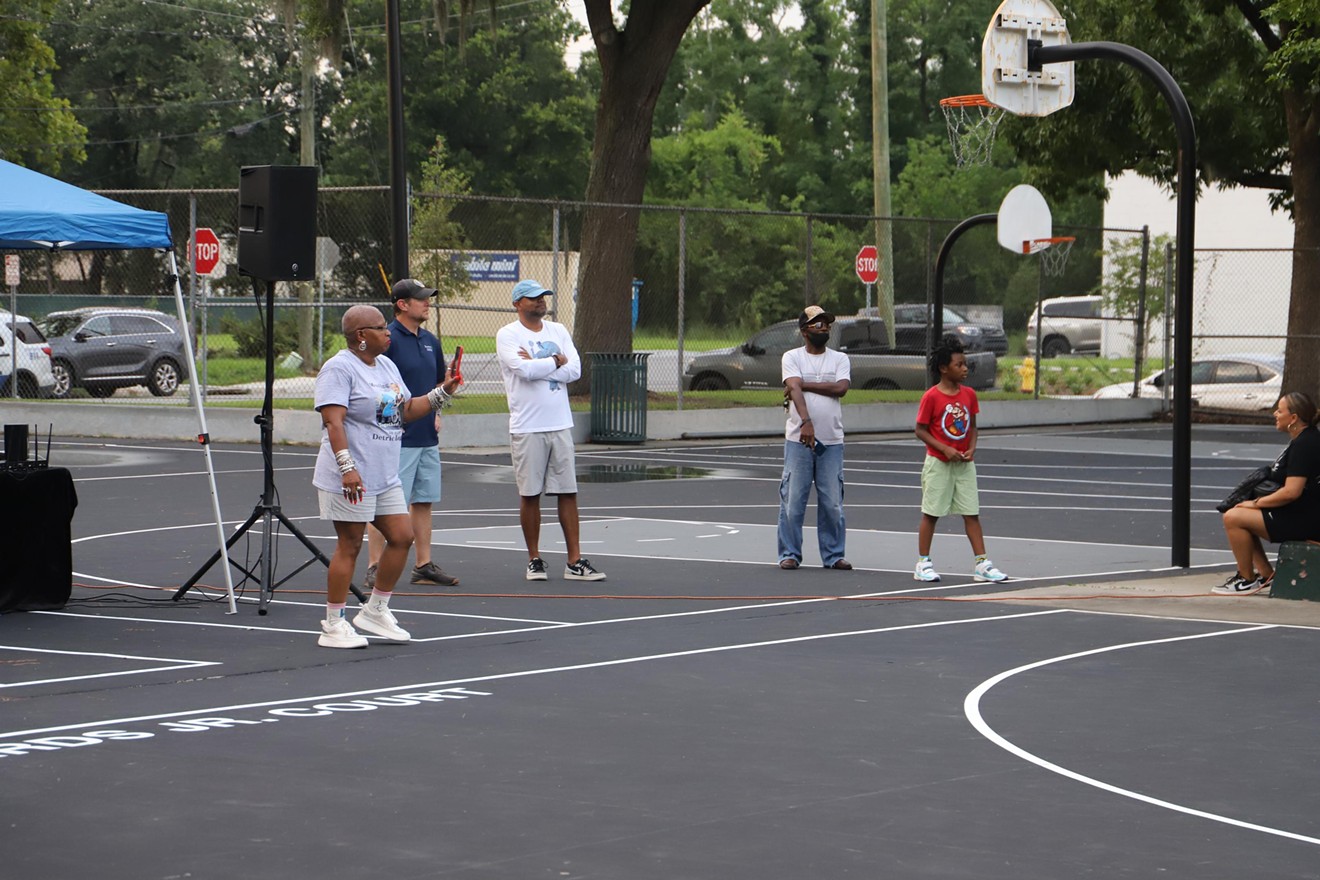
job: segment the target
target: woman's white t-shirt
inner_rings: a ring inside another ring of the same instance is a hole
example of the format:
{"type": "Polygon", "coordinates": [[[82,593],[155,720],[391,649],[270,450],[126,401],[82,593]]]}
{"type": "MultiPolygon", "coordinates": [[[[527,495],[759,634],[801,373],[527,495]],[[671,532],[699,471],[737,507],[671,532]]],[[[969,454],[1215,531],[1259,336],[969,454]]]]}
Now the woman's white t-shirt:
{"type": "MultiPolygon", "coordinates": [[[[344,426],[350,452],[355,462],[367,496],[373,496],[401,484],[399,476],[399,459],[403,428],[403,407],[411,396],[396,366],[385,355],[377,356],[374,365],[368,365],[346,348],[326,361],[316,378],[314,403],[318,411],[325,405],[346,406],[344,426]]],[[[338,492],[342,487],[342,477],[329,441],[327,430],[323,427],[313,480],[314,486],[325,491],[338,492]]]]}

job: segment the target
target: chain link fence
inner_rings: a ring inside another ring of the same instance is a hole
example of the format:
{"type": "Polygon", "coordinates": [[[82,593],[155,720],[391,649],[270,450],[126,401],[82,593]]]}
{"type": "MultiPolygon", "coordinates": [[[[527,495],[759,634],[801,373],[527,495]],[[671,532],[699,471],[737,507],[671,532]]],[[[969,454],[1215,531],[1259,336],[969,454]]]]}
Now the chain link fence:
{"type": "MultiPolygon", "coordinates": [[[[870,314],[892,327],[897,351],[923,351],[927,321],[901,306],[933,303],[935,258],[958,220],[883,218],[648,205],[641,209],[634,283],[617,294],[632,300],[633,350],[649,352],[648,390],[682,399],[693,388],[685,368],[696,354],[738,348],[754,334],[816,302],[838,315],[870,314]],[[854,257],[865,244],[880,245],[880,283],[869,287],[858,280],[854,257]]],[[[981,327],[999,359],[997,387],[1016,393],[1083,396],[1106,384],[1130,387],[1167,360],[1168,254],[1142,230],[1055,228],[1076,241],[1060,274],[1046,273],[1038,257],[1013,254],[998,245],[992,224],[962,234],[945,256],[945,328],[981,327]],[[1065,317],[1086,333],[1060,342],[1055,331],[1065,317]],[[1086,315],[1053,315],[1051,309],[1075,309],[1092,308],[1086,315]]],[[[167,258],[143,251],[55,252],[19,251],[20,282],[9,289],[7,308],[20,314],[18,340],[0,333],[0,375],[5,394],[181,403],[190,395],[167,258]],[[27,377],[49,347],[50,375],[27,377]]],[[[411,273],[444,291],[433,321],[448,348],[462,342],[468,393],[503,393],[492,345],[496,329],[513,319],[508,290],[519,277],[534,277],[555,292],[553,317],[573,328],[580,279],[578,244],[587,203],[414,193],[410,248],[411,273]]],[[[198,359],[196,374],[206,401],[259,400],[263,393],[265,332],[253,282],[237,268],[238,190],[107,192],[119,201],[169,214],[184,275],[181,282],[198,359]],[[188,242],[197,227],[216,231],[222,260],[210,276],[198,277],[187,267],[188,242]]],[[[390,203],[388,187],[320,189],[317,209],[318,271],[314,282],[276,284],[276,397],[311,399],[315,370],[342,345],[339,320],[347,306],[368,301],[390,313],[384,265],[390,258],[390,203]]],[[[1232,350],[1283,353],[1292,262],[1290,251],[1205,251],[1196,258],[1196,352],[1211,354],[1232,350]]]]}

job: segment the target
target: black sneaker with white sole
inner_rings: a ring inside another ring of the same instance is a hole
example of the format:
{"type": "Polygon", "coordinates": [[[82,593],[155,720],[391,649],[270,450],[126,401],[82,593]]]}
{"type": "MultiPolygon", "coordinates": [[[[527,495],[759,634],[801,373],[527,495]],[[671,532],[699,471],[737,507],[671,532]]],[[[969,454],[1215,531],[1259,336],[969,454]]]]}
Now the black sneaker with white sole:
{"type": "Polygon", "coordinates": [[[606,576],[603,572],[597,571],[586,557],[581,557],[575,562],[567,563],[564,574],[566,579],[573,580],[596,581],[604,580],[606,576]]]}
{"type": "Polygon", "coordinates": [[[544,560],[539,557],[534,557],[529,561],[526,571],[526,579],[530,581],[544,581],[548,580],[548,576],[546,566],[544,560]]]}

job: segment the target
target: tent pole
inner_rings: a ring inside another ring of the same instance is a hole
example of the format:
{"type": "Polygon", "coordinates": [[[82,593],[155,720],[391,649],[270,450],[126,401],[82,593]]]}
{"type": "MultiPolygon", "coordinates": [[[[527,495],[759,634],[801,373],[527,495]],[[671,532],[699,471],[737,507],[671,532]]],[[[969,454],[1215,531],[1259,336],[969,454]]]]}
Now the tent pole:
{"type": "Polygon", "coordinates": [[[229,609],[228,614],[237,614],[234,591],[214,470],[210,449],[210,439],[202,402],[201,389],[197,381],[191,331],[183,300],[176,255],[172,248],[169,252],[171,274],[174,281],[174,290],[179,323],[184,329],[184,340],[191,399],[196,412],[199,428],[197,439],[204,452],[217,537],[219,544],[229,609]]]}

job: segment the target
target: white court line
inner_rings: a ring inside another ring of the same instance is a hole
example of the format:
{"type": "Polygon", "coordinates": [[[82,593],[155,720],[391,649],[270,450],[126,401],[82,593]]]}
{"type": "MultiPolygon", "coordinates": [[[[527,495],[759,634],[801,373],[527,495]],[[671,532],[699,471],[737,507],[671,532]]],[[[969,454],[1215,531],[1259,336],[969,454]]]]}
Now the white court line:
{"type": "Polygon", "coordinates": [[[437,682],[408,684],[313,696],[211,707],[148,715],[90,721],[45,728],[0,732],[0,739],[37,735],[104,725],[133,723],[191,716],[206,713],[231,712],[312,702],[358,698],[407,690],[441,688],[621,666],[673,659],[842,638],[980,623],[991,623],[1064,613],[1064,608],[952,621],[943,621],[901,625],[717,646],[551,667],[547,667],[437,682]]]}
{"type": "Polygon", "coordinates": [[[1070,779],[1093,787],[1169,810],[1234,826],[1320,846],[1320,839],[1196,809],[1119,787],[1076,772],[1044,759],[1012,743],[996,732],[984,719],[980,710],[981,700],[988,691],[1003,681],[1020,673],[1079,658],[1132,648],[1229,635],[1235,635],[1273,629],[1273,625],[1259,625],[1222,631],[1119,644],[1045,659],[1002,672],[981,683],[968,694],[964,701],[964,713],[974,728],[993,743],[1023,760],[1070,779]]]}
{"type": "Polygon", "coordinates": [[[223,665],[218,662],[189,660],[97,652],[57,650],[11,645],[0,645],[0,650],[30,653],[56,654],[66,656],[89,657],[166,663],[170,665],[102,673],[97,673],[11,683],[0,683],[0,688],[11,688],[112,677],[208,666],[223,665]]]}

